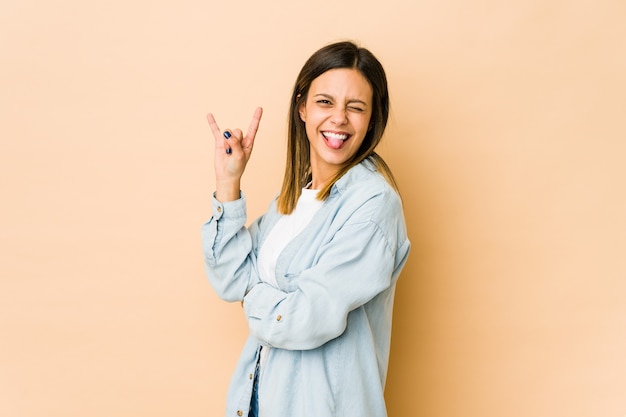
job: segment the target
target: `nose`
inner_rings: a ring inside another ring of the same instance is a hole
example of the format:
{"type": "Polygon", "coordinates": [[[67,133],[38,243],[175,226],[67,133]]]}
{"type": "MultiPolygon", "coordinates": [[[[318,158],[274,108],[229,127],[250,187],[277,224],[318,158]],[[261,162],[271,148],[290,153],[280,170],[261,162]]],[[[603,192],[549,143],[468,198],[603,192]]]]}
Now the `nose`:
{"type": "Polygon", "coordinates": [[[340,106],[336,106],[333,110],[331,117],[331,120],[333,124],[338,125],[343,125],[347,123],[346,109],[340,106]]]}

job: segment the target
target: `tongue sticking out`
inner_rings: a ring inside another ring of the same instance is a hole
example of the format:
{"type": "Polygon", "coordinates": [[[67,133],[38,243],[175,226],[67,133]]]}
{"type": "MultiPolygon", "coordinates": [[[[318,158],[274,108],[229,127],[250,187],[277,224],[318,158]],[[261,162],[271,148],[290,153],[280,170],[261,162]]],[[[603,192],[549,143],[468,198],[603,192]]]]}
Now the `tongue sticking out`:
{"type": "Polygon", "coordinates": [[[333,149],[337,149],[341,148],[344,142],[342,139],[339,139],[328,137],[327,136],[326,140],[329,147],[333,149]]]}

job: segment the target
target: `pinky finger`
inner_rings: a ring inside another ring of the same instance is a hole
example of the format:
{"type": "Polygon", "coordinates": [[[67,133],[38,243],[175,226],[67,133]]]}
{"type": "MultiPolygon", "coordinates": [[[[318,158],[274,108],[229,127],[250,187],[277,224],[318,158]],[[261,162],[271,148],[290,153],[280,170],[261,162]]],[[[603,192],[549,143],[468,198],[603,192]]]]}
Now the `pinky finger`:
{"type": "Polygon", "coordinates": [[[210,113],[207,114],[207,119],[211,129],[213,135],[216,140],[221,136],[220,134],[220,130],[215,120],[214,116],[210,113]]]}

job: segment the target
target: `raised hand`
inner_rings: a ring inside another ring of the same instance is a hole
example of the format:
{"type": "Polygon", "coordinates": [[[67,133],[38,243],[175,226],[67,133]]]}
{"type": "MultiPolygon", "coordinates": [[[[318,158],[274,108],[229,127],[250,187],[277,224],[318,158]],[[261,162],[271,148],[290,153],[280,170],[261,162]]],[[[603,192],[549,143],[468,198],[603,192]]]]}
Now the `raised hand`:
{"type": "Polygon", "coordinates": [[[240,195],[240,181],[252,151],[256,134],[259,126],[262,114],[262,108],[258,107],[255,111],[245,136],[240,129],[226,130],[222,133],[219,128],[212,114],[208,113],[207,118],[215,140],[215,160],[214,164],[216,179],[216,197],[218,201],[224,202],[239,199],[240,195]]]}

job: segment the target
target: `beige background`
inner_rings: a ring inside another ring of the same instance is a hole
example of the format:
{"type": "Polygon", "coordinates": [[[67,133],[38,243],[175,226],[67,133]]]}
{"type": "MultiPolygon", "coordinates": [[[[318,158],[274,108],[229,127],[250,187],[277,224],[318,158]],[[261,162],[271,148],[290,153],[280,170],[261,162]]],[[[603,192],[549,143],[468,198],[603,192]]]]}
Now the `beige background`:
{"type": "Polygon", "coordinates": [[[213,111],[222,127],[246,126],[256,105],[266,108],[257,144],[243,187],[250,199],[250,218],[262,213],[279,186],[282,175],[287,104],[293,81],[305,59],[323,44],[347,38],[361,42],[379,57],[388,71],[393,107],[391,126],[381,151],[397,174],[403,193],[413,253],[399,284],[387,396],[390,416],[459,417],[623,417],[626,413],[626,4],[623,0],[397,1],[320,0],[315,2],[137,1],[22,0],[5,3],[0,14],[0,415],[15,417],[222,416],[227,383],[247,331],[239,305],[223,303],[214,295],[204,276],[199,230],[209,213],[209,196],[213,188],[212,143],[204,113],[213,111]]]}

